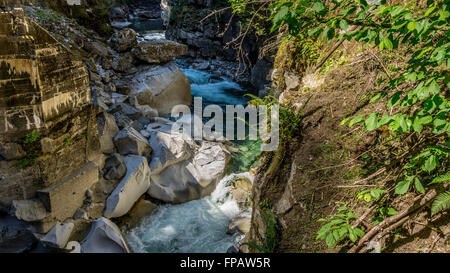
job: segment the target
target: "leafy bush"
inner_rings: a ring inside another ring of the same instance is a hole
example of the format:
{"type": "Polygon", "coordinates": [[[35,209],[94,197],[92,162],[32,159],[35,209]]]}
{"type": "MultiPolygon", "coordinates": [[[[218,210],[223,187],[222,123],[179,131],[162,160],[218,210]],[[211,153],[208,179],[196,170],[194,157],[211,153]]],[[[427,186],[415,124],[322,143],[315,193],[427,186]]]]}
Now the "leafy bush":
{"type": "MultiPolygon", "coordinates": [[[[400,140],[401,136],[414,135],[423,140],[424,145],[409,150],[403,157],[407,163],[401,163],[402,171],[396,182],[395,191],[396,195],[402,195],[414,189],[417,194],[425,194],[428,189],[438,183],[446,183],[450,181],[448,171],[450,147],[449,134],[450,129],[448,92],[450,85],[450,32],[448,25],[450,18],[450,4],[447,0],[426,1],[426,7],[413,1],[403,5],[388,5],[385,0],[370,1],[362,0],[300,0],[294,1],[274,0],[269,10],[272,11],[272,32],[279,31],[283,34],[286,27],[291,38],[303,40],[308,37],[313,41],[340,42],[344,40],[353,40],[376,47],[381,51],[392,51],[402,48],[409,52],[406,58],[407,67],[396,70],[397,75],[392,76],[386,71],[388,80],[383,80],[378,84],[384,84],[388,87],[370,99],[370,103],[385,101],[386,108],[367,114],[345,119],[340,124],[352,126],[362,123],[367,131],[381,130],[391,132],[391,136],[400,140]]],[[[364,231],[352,227],[350,223],[356,217],[353,211],[341,206],[339,213],[321,220],[327,222],[319,231],[316,239],[325,239],[329,246],[333,246],[347,238],[354,242],[364,235],[364,231]]],[[[280,123],[283,141],[289,141],[294,128],[297,128],[301,117],[291,114],[283,114],[280,106],[280,123]]],[[[438,195],[433,203],[431,213],[435,214],[450,207],[449,203],[450,195],[448,191],[438,195]]],[[[394,208],[384,205],[375,210],[375,225],[384,219],[397,213],[394,208]]],[[[360,193],[359,197],[369,202],[373,201],[377,202],[387,191],[380,189],[360,193]]],[[[236,12],[243,12],[246,0],[230,0],[236,12]]],[[[254,99],[255,103],[273,104],[277,102],[272,98],[261,101],[254,99]]]]}
{"type": "Polygon", "coordinates": [[[352,226],[351,222],[356,219],[357,216],[354,211],[350,209],[345,206],[338,207],[338,213],[329,215],[325,218],[319,219],[319,222],[326,222],[317,233],[316,240],[325,239],[326,243],[329,247],[334,247],[343,240],[348,239],[353,242],[356,242],[359,238],[364,236],[366,234],[361,229],[352,226]]]}

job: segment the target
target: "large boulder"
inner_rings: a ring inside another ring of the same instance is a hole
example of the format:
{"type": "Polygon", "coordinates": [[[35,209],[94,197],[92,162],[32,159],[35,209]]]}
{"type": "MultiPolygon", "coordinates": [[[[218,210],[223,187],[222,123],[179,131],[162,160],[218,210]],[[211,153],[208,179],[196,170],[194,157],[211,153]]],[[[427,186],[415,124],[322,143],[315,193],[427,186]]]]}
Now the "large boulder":
{"type": "Polygon", "coordinates": [[[154,198],[170,203],[182,203],[202,198],[212,193],[220,179],[224,176],[226,167],[230,157],[228,152],[222,144],[210,142],[203,142],[201,146],[192,158],[169,166],[164,169],[157,174],[151,176],[151,183],[148,194],[154,198]]]}
{"type": "Polygon", "coordinates": [[[190,159],[193,155],[197,146],[193,140],[189,138],[183,138],[183,134],[175,134],[171,132],[171,123],[167,124],[153,123],[148,125],[147,131],[150,135],[149,143],[153,150],[152,159],[150,162],[150,168],[153,174],[157,174],[169,166],[190,159]]]}
{"type": "Polygon", "coordinates": [[[43,203],[38,200],[15,200],[11,203],[10,214],[16,217],[17,219],[22,220],[29,222],[39,221],[45,219],[49,214],[43,204],[43,203]]]}
{"type": "Polygon", "coordinates": [[[119,133],[119,129],[116,123],[114,116],[111,115],[107,113],[102,113],[98,120],[99,137],[101,150],[104,153],[109,154],[114,152],[114,147],[113,138],[119,133]]]}
{"type": "Polygon", "coordinates": [[[172,41],[164,39],[153,39],[143,42],[139,43],[133,51],[134,55],[139,59],[150,64],[157,64],[166,63],[170,62],[183,55],[187,54],[188,46],[172,41]]]}
{"type": "Polygon", "coordinates": [[[109,218],[120,217],[125,215],[148,189],[150,185],[150,170],[148,166],[148,162],[146,158],[141,156],[129,156],[124,158],[127,168],[127,174],[108,198],[107,201],[104,216],[109,218]]]}
{"type": "Polygon", "coordinates": [[[74,228],[74,224],[69,222],[65,223],[63,223],[57,222],[55,226],[44,236],[41,240],[44,244],[45,245],[49,247],[54,247],[62,249],[65,248],[74,228]]]}
{"type": "Polygon", "coordinates": [[[140,105],[147,105],[154,109],[156,109],[160,115],[170,114],[174,106],[179,105],[191,105],[192,101],[191,89],[189,81],[185,74],[183,74],[175,63],[170,63],[162,66],[153,66],[141,68],[132,81],[134,84],[130,96],[136,97],[136,102],[140,105]]]}
{"type": "Polygon", "coordinates": [[[234,181],[233,182],[231,186],[231,190],[233,197],[241,210],[245,210],[249,208],[251,205],[252,181],[249,178],[245,177],[240,177],[234,181]]]}
{"type": "Polygon", "coordinates": [[[102,217],[93,222],[91,229],[89,233],[81,243],[81,253],[130,253],[130,250],[127,245],[121,233],[119,228],[112,222],[106,218],[102,217]]]}
{"type": "Polygon", "coordinates": [[[130,50],[135,46],[137,45],[137,40],[136,33],[133,29],[127,28],[124,29],[113,34],[110,40],[111,45],[116,51],[121,52],[125,52],[130,50]]]}
{"type": "Polygon", "coordinates": [[[130,155],[149,156],[152,150],[146,138],[145,138],[137,131],[131,126],[127,126],[119,132],[119,134],[114,138],[114,142],[117,148],[118,152],[122,155],[127,155],[132,154],[130,155]]]}

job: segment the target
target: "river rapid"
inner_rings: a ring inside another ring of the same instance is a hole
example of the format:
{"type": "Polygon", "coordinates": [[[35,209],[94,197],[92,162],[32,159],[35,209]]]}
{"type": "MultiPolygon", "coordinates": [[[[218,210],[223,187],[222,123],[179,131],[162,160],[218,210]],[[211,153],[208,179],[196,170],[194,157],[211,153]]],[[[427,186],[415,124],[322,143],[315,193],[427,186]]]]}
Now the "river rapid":
{"type": "MultiPolygon", "coordinates": [[[[232,246],[243,238],[244,234],[236,234],[230,235],[226,233],[230,221],[237,216],[250,216],[251,210],[241,211],[231,193],[230,186],[235,179],[241,177],[247,177],[250,181],[254,180],[248,172],[258,155],[257,143],[252,141],[235,142],[235,149],[232,160],[228,169],[228,174],[218,184],[214,192],[205,198],[178,205],[161,204],[149,215],[143,218],[136,227],[125,232],[126,238],[133,252],[148,253],[224,253],[232,246]]],[[[226,78],[218,76],[208,72],[196,70],[179,61],[180,66],[190,81],[192,97],[202,97],[204,107],[210,104],[215,104],[224,107],[228,105],[246,105],[249,99],[244,95],[249,92],[238,84],[226,78]]]]}

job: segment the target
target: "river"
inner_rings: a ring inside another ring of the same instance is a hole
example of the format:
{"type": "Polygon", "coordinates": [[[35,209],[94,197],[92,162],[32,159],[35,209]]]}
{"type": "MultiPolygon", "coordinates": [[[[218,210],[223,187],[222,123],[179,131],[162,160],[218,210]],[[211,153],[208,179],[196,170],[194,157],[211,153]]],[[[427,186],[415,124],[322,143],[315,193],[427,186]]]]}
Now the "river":
{"type": "MultiPolygon", "coordinates": [[[[218,184],[214,192],[208,197],[178,205],[165,204],[160,206],[148,216],[144,217],[136,227],[125,232],[126,238],[133,252],[150,253],[225,253],[227,249],[242,239],[242,234],[227,235],[226,231],[230,220],[239,215],[250,215],[251,211],[241,211],[232,196],[229,184],[237,177],[246,177],[253,180],[248,171],[258,155],[258,149],[254,149],[256,143],[249,141],[234,142],[236,150],[233,154],[233,158],[228,169],[228,174],[218,184]]],[[[225,105],[246,105],[248,100],[245,94],[249,92],[237,84],[223,77],[218,76],[211,73],[190,68],[185,64],[178,62],[190,82],[193,97],[202,97],[204,106],[215,104],[225,107],[225,105]]]]}

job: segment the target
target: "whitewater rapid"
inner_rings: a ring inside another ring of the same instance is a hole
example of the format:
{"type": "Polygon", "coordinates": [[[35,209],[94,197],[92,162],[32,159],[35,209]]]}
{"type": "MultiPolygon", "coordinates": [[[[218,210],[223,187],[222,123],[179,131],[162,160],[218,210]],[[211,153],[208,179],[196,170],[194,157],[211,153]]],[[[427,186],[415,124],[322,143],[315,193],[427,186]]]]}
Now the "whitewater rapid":
{"type": "Polygon", "coordinates": [[[134,252],[143,253],[225,253],[229,247],[233,245],[242,239],[244,235],[240,234],[230,235],[226,234],[229,221],[238,216],[250,216],[251,211],[241,211],[232,196],[230,188],[231,182],[236,178],[245,177],[252,181],[253,179],[249,173],[242,173],[228,175],[220,181],[215,190],[211,195],[205,198],[178,205],[161,205],[150,215],[144,218],[141,222],[139,226],[125,233],[129,245],[134,252]]]}

